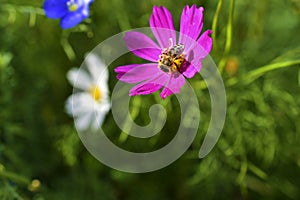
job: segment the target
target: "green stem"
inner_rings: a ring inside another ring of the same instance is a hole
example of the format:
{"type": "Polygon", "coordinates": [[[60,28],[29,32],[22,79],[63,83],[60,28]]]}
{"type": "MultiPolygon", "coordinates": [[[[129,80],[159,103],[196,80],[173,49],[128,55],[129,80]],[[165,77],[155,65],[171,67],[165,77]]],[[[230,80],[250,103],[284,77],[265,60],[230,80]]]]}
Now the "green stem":
{"type": "Polygon", "coordinates": [[[116,13],[116,16],[121,30],[124,31],[129,30],[131,26],[129,20],[127,13],[124,11],[127,9],[124,9],[124,1],[113,0],[113,2],[115,9],[117,9],[115,13],[116,13]]]}
{"type": "Polygon", "coordinates": [[[245,157],[241,163],[240,170],[240,172],[237,178],[237,182],[240,186],[241,193],[244,195],[247,195],[247,188],[245,184],[246,184],[245,180],[247,173],[248,169],[248,165],[246,156],[242,156],[245,157]]]}
{"type": "Polygon", "coordinates": [[[129,136],[127,132],[126,134],[124,131],[122,131],[118,139],[118,140],[120,144],[123,143],[127,140],[128,136],[129,136]]]}
{"type": "MultiPolygon", "coordinates": [[[[248,84],[268,72],[271,71],[282,68],[289,67],[299,64],[300,64],[300,59],[298,60],[281,62],[279,63],[275,63],[263,66],[257,69],[253,70],[249,72],[245,75],[241,77],[240,78],[236,77],[231,78],[226,81],[226,86],[232,86],[236,84],[241,82],[244,84],[248,84]]],[[[204,80],[202,80],[200,81],[191,83],[193,87],[201,90],[207,88],[207,86],[204,80]]],[[[299,87],[300,85],[300,70],[299,72],[299,87]]]]}
{"type": "Polygon", "coordinates": [[[236,78],[236,77],[228,79],[228,80],[226,83],[227,86],[231,86],[236,84],[241,81],[247,84],[251,83],[253,81],[263,75],[267,72],[277,69],[293,66],[299,64],[300,64],[300,58],[299,60],[289,61],[282,62],[278,63],[269,64],[259,68],[251,71],[244,76],[240,78],[236,78]]]}
{"type": "Polygon", "coordinates": [[[31,27],[35,26],[36,22],[36,14],[34,13],[30,13],[29,24],[30,28],[31,27]]]}
{"type": "Polygon", "coordinates": [[[300,69],[298,72],[298,85],[300,88],[300,69]]]}
{"type": "Polygon", "coordinates": [[[268,175],[263,171],[259,168],[253,164],[252,163],[248,163],[249,170],[259,177],[260,178],[264,180],[266,180],[268,177],[268,175]]]}
{"type": "Polygon", "coordinates": [[[8,11],[8,12],[13,11],[17,11],[23,13],[34,13],[40,15],[45,15],[45,13],[43,9],[41,8],[34,7],[30,6],[19,5],[7,4],[2,4],[0,8],[0,9],[8,11]]]}
{"type": "Polygon", "coordinates": [[[0,171],[0,177],[3,178],[11,180],[17,183],[26,185],[30,184],[30,180],[17,174],[3,170],[4,171],[0,171]]]}
{"type": "MultiPolygon", "coordinates": [[[[138,115],[140,111],[140,107],[142,102],[141,101],[140,96],[139,98],[138,96],[134,98],[132,104],[133,104],[133,108],[131,114],[132,115],[128,115],[123,126],[125,130],[131,130],[132,126],[132,124],[138,115]]],[[[126,132],[122,131],[118,139],[119,143],[124,143],[127,139],[129,135],[129,133],[124,133],[126,132]]]]}
{"type": "Polygon", "coordinates": [[[228,59],[229,54],[231,49],[232,40],[233,22],[234,10],[235,0],[231,0],[230,3],[230,9],[229,13],[228,22],[226,30],[226,40],[225,45],[224,54],[222,58],[219,63],[219,70],[221,74],[225,66],[228,59]]]}
{"type": "Polygon", "coordinates": [[[212,25],[212,29],[213,35],[212,33],[213,45],[213,49],[215,49],[216,51],[217,45],[216,39],[217,29],[218,21],[221,9],[223,4],[223,0],[219,0],[215,14],[213,20],[212,25]]]}
{"type": "Polygon", "coordinates": [[[70,61],[74,61],[76,60],[76,56],[75,52],[70,43],[68,39],[70,34],[70,32],[68,31],[64,31],[61,37],[61,38],[60,42],[67,56],[70,61]]]}

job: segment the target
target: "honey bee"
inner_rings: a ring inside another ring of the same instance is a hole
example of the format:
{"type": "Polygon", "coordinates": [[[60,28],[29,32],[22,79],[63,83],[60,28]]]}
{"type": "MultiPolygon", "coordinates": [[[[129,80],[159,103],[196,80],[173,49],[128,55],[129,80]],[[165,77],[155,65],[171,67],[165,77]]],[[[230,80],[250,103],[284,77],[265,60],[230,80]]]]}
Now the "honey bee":
{"type": "Polygon", "coordinates": [[[184,55],[182,54],[184,50],[184,46],[183,44],[179,44],[168,48],[164,49],[162,53],[159,58],[159,63],[158,67],[164,72],[169,73],[173,73],[178,72],[178,70],[181,66],[185,60],[184,57],[184,55]]]}
{"type": "Polygon", "coordinates": [[[178,58],[183,52],[184,50],[184,46],[183,44],[179,44],[177,45],[172,46],[174,47],[169,48],[169,52],[171,57],[174,57],[174,59],[178,58]]]}

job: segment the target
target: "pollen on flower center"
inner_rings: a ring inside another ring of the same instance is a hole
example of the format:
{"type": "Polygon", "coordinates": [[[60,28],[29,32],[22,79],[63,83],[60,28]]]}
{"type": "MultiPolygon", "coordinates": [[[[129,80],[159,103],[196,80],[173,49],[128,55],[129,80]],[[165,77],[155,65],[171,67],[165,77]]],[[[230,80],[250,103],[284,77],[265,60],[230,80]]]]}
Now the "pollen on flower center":
{"type": "Polygon", "coordinates": [[[184,45],[183,44],[180,44],[176,45],[170,45],[170,47],[164,49],[159,57],[158,64],[158,68],[160,68],[163,72],[170,73],[178,73],[181,67],[185,61],[185,56],[183,53],[184,49],[184,45]]]}
{"type": "Polygon", "coordinates": [[[89,90],[89,92],[95,101],[100,101],[101,97],[102,97],[102,94],[100,88],[97,86],[92,86],[89,90]]]}
{"type": "Polygon", "coordinates": [[[74,0],[71,0],[67,2],[68,10],[71,12],[73,12],[77,10],[78,8],[78,4],[76,4],[74,0]]]}

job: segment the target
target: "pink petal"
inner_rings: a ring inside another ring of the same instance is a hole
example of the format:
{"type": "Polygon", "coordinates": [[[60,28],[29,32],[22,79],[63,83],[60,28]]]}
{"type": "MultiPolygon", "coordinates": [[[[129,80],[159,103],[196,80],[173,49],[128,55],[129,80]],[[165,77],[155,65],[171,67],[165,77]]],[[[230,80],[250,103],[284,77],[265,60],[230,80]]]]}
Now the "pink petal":
{"type": "Polygon", "coordinates": [[[195,74],[199,72],[202,66],[202,63],[200,62],[196,63],[194,60],[193,64],[187,64],[187,66],[184,72],[182,73],[185,77],[190,78],[194,77],[195,74]]]}
{"type": "Polygon", "coordinates": [[[195,74],[199,72],[202,66],[202,60],[208,55],[211,50],[212,46],[212,40],[210,36],[208,35],[212,33],[212,31],[210,30],[206,30],[200,37],[198,41],[191,44],[191,48],[192,48],[187,54],[186,60],[188,61],[182,66],[182,68],[181,73],[188,78],[192,78],[195,74]]]}
{"type": "Polygon", "coordinates": [[[131,31],[126,33],[124,38],[126,45],[130,51],[137,56],[142,58],[156,63],[162,50],[160,49],[156,43],[147,36],[141,33],[133,31],[131,31]]]}
{"type": "Polygon", "coordinates": [[[195,74],[199,72],[202,66],[202,62],[200,61],[204,58],[200,57],[201,54],[203,54],[203,49],[197,42],[196,44],[193,48],[193,49],[189,51],[186,58],[186,62],[183,64],[182,69],[182,73],[185,77],[190,78],[192,78],[195,74]]]}
{"type": "Polygon", "coordinates": [[[161,6],[160,7],[154,6],[153,8],[153,12],[150,18],[150,26],[154,35],[159,43],[161,48],[165,48],[169,47],[169,39],[171,38],[173,42],[173,44],[176,44],[176,35],[173,23],[172,16],[168,10],[165,7],[161,6]]]}
{"type": "Polygon", "coordinates": [[[144,95],[152,93],[158,91],[161,87],[165,86],[164,85],[167,81],[169,77],[170,76],[165,73],[161,73],[161,74],[154,78],[150,80],[148,80],[142,83],[137,85],[130,90],[129,95],[131,96],[140,95],[144,95]]]}
{"type": "Polygon", "coordinates": [[[129,96],[141,95],[145,95],[150,94],[159,90],[159,89],[163,86],[158,84],[152,83],[144,83],[137,85],[137,87],[132,88],[130,91],[129,96]]]}
{"type": "Polygon", "coordinates": [[[199,43],[200,45],[202,49],[202,50],[198,52],[197,56],[199,56],[201,58],[205,58],[210,52],[212,48],[212,41],[213,43],[211,36],[210,38],[210,34],[212,34],[212,30],[208,30],[204,32],[200,37],[198,41],[198,45],[199,43]]]}
{"type": "Polygon", "coordinates": [[[181,87],[184,85],[185,81],[185,80],[184,76],[180,75],[177,77],[171,76],[165,87],[161,93],[160,94],[161,98],[164,99],[168,96],[172,95],[170,94],[175,94],[180,92],[181,87]]]}
{"type": "Polygon", "coordinates": [[[124,82],[131,83],[136,83],[152,78],[157,77],[160,73],[161,75],[161,70],[157,68],[158,64],[156,63],[148,63],[146,64],[133,64],[122,66],[117,67],[115,70],[118,79],[124,82]]]}
{"type": "Polygon", "coordinates": [[[197,8],[195,4],[190,8],[189,8],[188,4],[183,10],[181,17],[180,27],[180,31],[179,44],[184,44],[187,48],[191,46],[191,42],[193,42],[193,40],[197,40],[202,29],[203,23],[203,13],[204,9],[203,7],[197,8]],[[191,39],[187,39],[188,36],[191,39]]]}

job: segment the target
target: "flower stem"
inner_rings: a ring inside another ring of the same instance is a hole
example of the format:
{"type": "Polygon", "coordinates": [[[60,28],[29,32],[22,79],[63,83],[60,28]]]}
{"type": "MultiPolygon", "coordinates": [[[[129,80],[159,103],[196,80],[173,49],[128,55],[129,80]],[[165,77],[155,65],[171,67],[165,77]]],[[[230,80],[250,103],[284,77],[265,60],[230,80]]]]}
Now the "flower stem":
{"type": "Polygon", "coordinates": [[[298,72],[298,85],[300,88],[300,69],[298,72]]]}
{"type": "Polygon", "coordinates": [[[12,181],[17,183],[26,185],[30,184],[30,180],[24,177],[19,175],[12,172],[9,172],[5,170],[0,170],[0,178],[3,178],[8,179],[12,181]]]}
{"type": "MultiPolygon", "coordinates": [[[[284,61],[282,62],[269,64],[261,67],[257,69],[253,70],[249,72],[245,75],[241,77],[233,77],[227,80],[225,85],[228,86],[232,86],[237,84],[238,83],[243,82],[243,84],[248,84],[255,80],[256,79],[262,76],[267,72],[282,68],[294,66],[300,64],[300,59],[296,60],[290,61],[284,61]]],[[[193,87],[201,90],[208,88],[204,80],[202,80],[191,84],[193,87]]],[[[299,72],[299,87],[300,85],[300,70],[299,72]]]]}
{"type": "Polygon", "coordinates": [[[269,64],[259,68],[251,71],[244,76],[243,76],[240,78],[233,77],[233,78],[228,79],[228,81],[226,83],[227,86],[231,86],[236,84],[241,81],[247,84],[251,83],[253,81],[263,75],[267,72],[277,69],[294,66],[295,65],[300,64],[300,59],[297,60],[280,62],[278,63],[269,64]]]}
{"type": "Polygon", "coordinates": [[[2,4],[0,8],[2,10],[4,10],[8,12],[14,11],[12,12],[17,11],[23,13],[30,13],[28,14],[33,13],[39,15],[45,15],[45,13],[43,9],[41,8],[39,8],[31,6],[18,5],[8,4],[2,4]]]}
{"type": "Polygon", "coordinates": [[[15,22],[17,12],[28,14],[29,14],[29,26],[32,27],[36,24],[36,16],[39,15],[43,15],[44,17],[45,13],[44,10],[40,8],[29,6],[18,5],[8,4],[3,4],[5,5],[1,5],[0,10],[4,10],[4,11],[8,12],[8,21],[10,24],[15,22]]]}
{"type": "Polygon", "coordinates": [[[31,27],[35,26],[36,22],[36,13],[30,13],[29,18],[29,26],[31,27]]]}
{"type": "Polygon", "coordinates": [[[119,143],[124,143],[127,139],[129,135],[123,131],[122,131],[118,139],[119,143]]]}
{"type": "Polygon", "coordinates": [[[218,21],[221,9],[223,4],[223,0],[219,0],[215,14],[213,19],[212,26],[212,30],[213,34],[212,35],[213,45],[213,49],[215,49],[216,51],[217,45],[216,39],[217,29],[218,21]]]}
{"type": "Polygon", "coordinates": [[[114,8],[118,10],[115,10],[116,15],[121,31],[125,31],[130,29],[131,26],[129,20],[127,13],[124,11],[127,9],[124,9],[124,1],[113,0],[114,8]]]}
{"type": "Polygon", "coordinates": [[[76,56],[75,52],[70,43],[68,40],[70,33],[69,31],[64,31],[61,37],[60,43],[64,50],[67,56],[70,61],[75,61],[76,57],[76,56]]]}
{"type": "Polygon", "coordinates": [[[249,171],[250,171],[260,178],[264,180],[265,180],[269,177],[268,176],[263,170],[251,163],[248,163],[249,171]]]}
{"type": "MultiPolygon", "coordinates": [[[[131,114],[132,115],[128,115],[126,121],[124,122],[123,129],[127,130],[131,130],[132,126],[132,124],[138,115],[140,111],[140,107],[142,102],[139,96],[135,96],[132,103],[133,104],[133,108],[131,114]]],[[[118,139],[119,143],[122,143],[126,141],[129,135],[129,133],[124,133],[126,132],[122,131],[118,139]]]]}
{"type": "Polygon", "coordinates": [[[219,65],[219,70],[221,74],[225,66],[231,49],[232,39],[233,22],[234,10],[235,0],[231,0],[230,3],[230,8],[229,13],[228,22],[226,30],[226,39],[224,52],[223,56],[220,61],[218,67],[219,65]]]}

